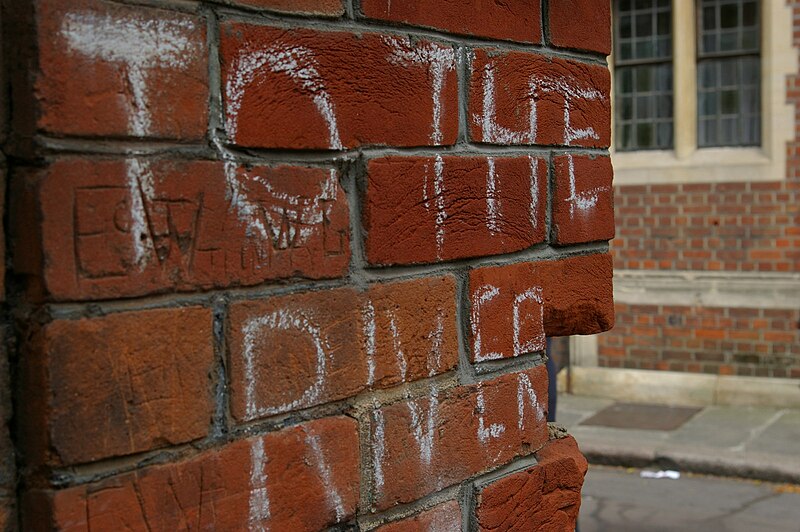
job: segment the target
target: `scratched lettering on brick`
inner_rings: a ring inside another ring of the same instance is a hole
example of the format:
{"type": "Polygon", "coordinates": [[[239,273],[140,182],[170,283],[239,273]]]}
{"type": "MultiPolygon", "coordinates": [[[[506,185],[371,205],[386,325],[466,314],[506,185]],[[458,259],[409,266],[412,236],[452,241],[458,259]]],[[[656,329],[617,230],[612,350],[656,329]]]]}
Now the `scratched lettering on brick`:
{"type": "Polygon", "coordinates": [[[343,275],[349,260],[348,207],[335,170],[294,167],[236,169],[234,190],[221,162],[180,162],[131,159],[117,161],[60,160],[47,170],[40,189],[43,214],[43,248],[48,259],[44,276],[50,293],[57,299],[86,299],[138,295],[156,291],[246,285],[287,277],[327,278],[343,275]],[[249,210],[243,212],[236,194],[246,192],[249,210]],[[65,229],[70,234],[68,246],[63,245],[65,229]]]}

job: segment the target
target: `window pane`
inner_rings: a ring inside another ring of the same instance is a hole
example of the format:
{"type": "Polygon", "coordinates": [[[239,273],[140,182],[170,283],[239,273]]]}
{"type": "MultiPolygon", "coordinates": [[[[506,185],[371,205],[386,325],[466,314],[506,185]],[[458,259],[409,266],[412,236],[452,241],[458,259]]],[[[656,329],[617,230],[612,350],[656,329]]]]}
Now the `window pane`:
{"type": "Polygon", "coordinates": [[[760,68],[760,62],[757,57],[745,56],[708,59],[702,60],[698,65],[698,143],[699,147],[759,145],[760,141],[760,86],[758,73],[760,68]]]}
{"type": "Polygon", "coordinates": [[[615,116],[616,130],[616,146],[618,150],[653,149],[667,149],[672,147],[673,110],[671,64],[640,65],[617,67],[615,88],[616,94],[615,116]]]}
{"type": "Polygon", "coordinates": [[[700,58],[718,52],[758,52],[760,36],[759,29],[759,3],[752,0],[704,0],[698,12],[700,19],[698,26],[699,30],[698,41],[700,45],[698,50],[700,58]]]}
{"type": "Polygon", "coordinates": [[[738,10],[739,6],[735,4],[723,4],[720,8],[720,26],[723,28],[734,28],[739,25],[738,18],[738,10]]]}
{"type": "Polygon", "coordinates": [[[614,45],[618,64],[626,61],[666,58],[671,57],[671,8],[670,3],[653,0],[637,0],[633,2],[617,0],[614,11],[615,17],[615,26],[614,45]]]}

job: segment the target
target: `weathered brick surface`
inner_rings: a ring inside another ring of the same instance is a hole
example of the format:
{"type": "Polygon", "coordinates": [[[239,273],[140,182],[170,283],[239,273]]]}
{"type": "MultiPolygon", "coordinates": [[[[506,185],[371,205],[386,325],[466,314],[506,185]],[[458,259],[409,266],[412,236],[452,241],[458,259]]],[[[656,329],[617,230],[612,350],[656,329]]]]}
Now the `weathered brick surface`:
{"type": "Polygon", "coordinates": [[[56,491],[35,490],[28,493],[23,501],[25,530],[113,530],[124,528],[135,530],[169,531],[193,529],[236,530],[249,527],[274,530],[315,531],[348,519],[354,514],[358,500],[359,460],[356,422],[343,416],[318,420],[266,435],[237,441],[219,449],[205,451],[193,458],[170,464],[152,466],[95,483],[56,491]]]}
{"type": "Polygon", "coordinates": [[[399,402],[372,412],[373,479],[377,508],[384,509],[400,503],[407,503],[500,465],[516,457],[535,451],[547,441],[548,433],[545,420],[547,403],[547,374],[543,365],[532,370],[503,376],[491,381],[469,386],[461,386],[443,393],[432,388],[428,397],[399,402]]]}
{"type": "Polygon", "coordinates": [[[519,345],[540,345],[537,298],[541,298],[543,310],[541,316],[547,336],[566,336],[576,334],[595,334],[610,329],[614,322],[611,256],[607,254],[595,254],[554,261],[512,264],[503,266],[480,268],[471,271],[469,280],[472,311],[473,351],[476,332],[481,333],[480,354],[485,357],[492,353],[500,354],[489,358],[511,357],[516,351],[514,330],[518,330],[519,345]],[[519,317],[519,329],[514,328],[514,302],[519,300],[519,317]],[[491,316],[491,322],[484,322],[484,316],[491,316]],[[487,297],[495,291],[497,296],[487,297]]]}
{"type": "MultiPolygon", "coordinates": [[[[460,506],[461,495],[515,471],[547,443],[547,374],[539,359],[547,335],[595,334],[613,326],[611,257],[598,251],[611,236],[609,73],[599,58],[609,33],[608,8],[577,0],[432,1],[368,0],[5,0],[0,60],[0,220],[9,225],[6,251],[0,226],[1,329],[7,327],[12,400],[0,394],[0,530],[20,524],[24,530],[348,530],[366,526],[388,531],[474,529],[476,508],[460,506]]],[[[523,528],[565,522],[550,483],[560,472],[545,475],[525,500],[544,500],[523,528]]]]}
{"type": "Polygon", "coordinates": [[[424,0],[397,2],[390,0],[363,0],[360,5],[365,16],[370,18],[432,28],[453,33],[528,43],[541,43],[541,10],[539,0],[514,0],[503,3],[487,2],[483,0],[470,0],[466,2],[454,0],[424,0]]]}
{"type": "MultiPolygon", "coordinates": [[[[59,160],[30,179],[38,203],[46,287],[53,299],[99,299],[133,296],[154,292],[257,284],[263,281],[289,277],[323,278],[344,275],[349,261],[348,209],[345,197],[333,170],[288,166],[243,168],[229,163],[151,159],[95,160],[71,158],[59,160]]],[[[39,265],[30,265],[31,273],[38,273],[39,265]]]]}
{"type": "Polygon", "coordinates": [[[256,8],[263,8],[276,11],[290,13],[308,14],[334,16],[338,16],[344,14],[344,8],[342,0],[233,0],[235,3],[256,8]]]}
{"type": "Polygon", "coordinates": [[[371,160],[368,165],[368,180],[364,216],[367,258],[371,264],[397,264],[420,263],[506,253],[521,250],[544,240],[548,173],[546,161],[536,157],[448,157],[390,157],[371,160]]]}
{"type": "Polygon", "coordinates": [[[122,137],[129,136],[189,140],[203,138],[207,128],[208,85],[205,20],[201,17],[164,10],[122,5],[100,0],[77,0],[66,2],[55,0],[35,0],[39,53],[39,70],[36,81],[37,98],[40,108],[38,127],[47,132],[59,135],[122,137]]]}
{"type": "Polygon", "coordinates": [[[588,465],[571,436],[564,439],[552,441],[536,453],[537,465],[524,471],[506,476],[480,489],[477,494],[476,513],[478,529],[482,531],[510,531],[529,530],[534,531],[574,530],[581,502],[580,492],[588,465]]]}
{"type": "Polygon", "coordinates": [[[529,144],[579,146],[606,148],[610,142],[610,75],[605,67],[522,52],[500,52],[480,49],[475,51],[472,58],[468,116],[471,136],[477,142],[507,145],[525,145],[529,144]]]}
{"type": "Polygon", "coordinates": [[[554,157],[555,177],[555,189],[553,199],[553,231],[556,244],[563,245],[613,239],[615,234],[612,182],[612,168],[610,158],[606,156],[595,157],[567,154],[554,157]]]}
{"type": "Polygon", "coordinates": [[[73,464],[144,451],[201,438],[207,434],[213,409],[211,378],[213,359],[211,311],[207,309],[192,307],[180,309],[148,310],[118,313],[98,318],[52,321],[40,330],[26,348],[23,360],[23,382],[25,389],[36,390],[36,394],[21,404],[22,441],[29,461],[73,464]]]}
{"type": "Polygon", "coordinates": [[[408,518],[382,526],[375,530],[378,532],[460,532],[462,529],[461,509],[457,501],[449,501],[438,505],[413,517],[408,518]]]}
{"type": "Polygon", "coordinates": [[[611,53],[611,24],[610,1],[586,0],[551,0],[548,4],[548,13],[550,42],[557,47],[567,48],[597,52],[607,55],[611,53]]]}
{"type": "Polygon", "coordinates": [[[229,138],[238,145],[252,147],[306,149],[336,149],[370,145],[418,146],[452,144],[456,139],[458,114],[455,57],[453,47],[424,40],[412,41],[398,37],[371,33],[325,32],[307,29],[287,29],[226,22],[221,29],[221,51],[226,127],[229,138]]]}
{"type": "Polygon", "coordinates": [[[245,421],[307,407],[352,396],[368,388],[382,388],[439,374],[454,368],[457,362],[454,280],[448,276],[373,286],[364,294],[348,288],[282,296],[260,301],[245,301],[231,305],[229,335],[232,414],[238,420],[245,421]]]}

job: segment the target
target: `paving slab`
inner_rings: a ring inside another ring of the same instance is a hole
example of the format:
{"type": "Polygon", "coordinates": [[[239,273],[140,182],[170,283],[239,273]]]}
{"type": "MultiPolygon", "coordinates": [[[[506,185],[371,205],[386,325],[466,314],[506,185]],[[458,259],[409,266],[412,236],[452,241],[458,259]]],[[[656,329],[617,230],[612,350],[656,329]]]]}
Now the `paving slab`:
{"type": "Polygon", "coordinates": [[[763,452],[768,452],[780,454],[792,454],[796,456],[800,455],[800,411],[796,410],[786,410],[779,413],[779,417],[746,445],[747,450],[763,452]]]}
{"type": "Polygon", "coordinates": [[[709,406],[671,434],[669,440],[678,443],[701,443],[707,447],[732,448],[745,444],[749,439],[754,431],[762,427],[775,413],[775,409],[751,407],[743,407],[733,408],[727,407],[709,406]]]}
{"type": "Polygon", "coordinates": [[[575,437],[580,447],[591,463],[599,464],[644,467],[650,466],[702,473],[800,484],[800,410],[764,407],[726,406],[707,406],[690,419],[673,430],[646,430],[634,428],[617,428],[580,424],[613,403],[607,399],[559,395],[559,419],[575,437]]]}
{"type": "Polygon", "coordinates": [[[663,405],[654,405],[631,403],[617,403],[599,411],[590,417],[581,421],[579,425],[589,425],[629,429],[636,429],[670,431],[677,429],[683,425],[702,409],[700,408],[663,405]]]}

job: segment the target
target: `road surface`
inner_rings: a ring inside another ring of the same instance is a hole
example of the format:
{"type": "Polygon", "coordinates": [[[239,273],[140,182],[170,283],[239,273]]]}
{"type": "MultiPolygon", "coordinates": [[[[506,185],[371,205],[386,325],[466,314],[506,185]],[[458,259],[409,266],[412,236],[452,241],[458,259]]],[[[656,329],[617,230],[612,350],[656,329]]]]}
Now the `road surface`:
{"type": "Polygon", "coordinates": [[[675,531],[732,532],[800,532],[800,486],[774,484],[762,482],[682,474],[679,480],[640,478],[640,470],[590,466],[583,489],[583,497],[579,522],[581,532],[675,531]]]}

